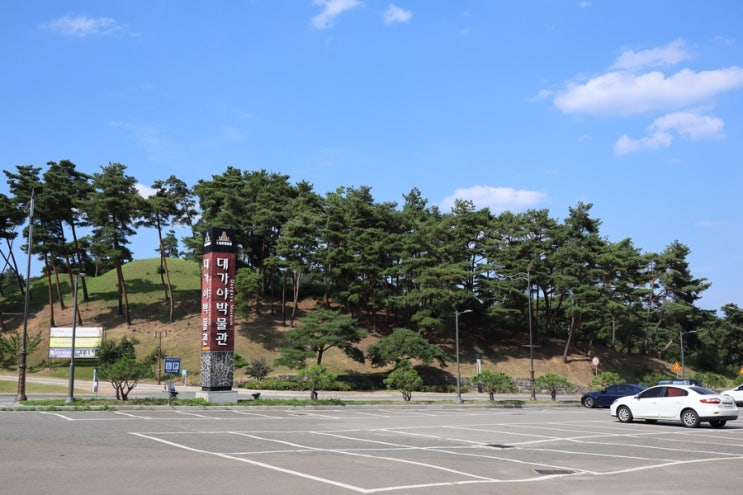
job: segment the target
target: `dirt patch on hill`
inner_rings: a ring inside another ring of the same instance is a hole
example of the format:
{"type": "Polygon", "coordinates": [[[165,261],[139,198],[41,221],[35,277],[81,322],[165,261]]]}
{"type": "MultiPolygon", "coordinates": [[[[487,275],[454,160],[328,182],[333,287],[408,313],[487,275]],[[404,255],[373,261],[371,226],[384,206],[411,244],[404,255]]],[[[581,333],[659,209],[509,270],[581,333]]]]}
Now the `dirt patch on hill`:
{"type": "MultiPolygon", "coordinates": [[[[532,365],[536,376],[551,373],[566,377],[570,382],[581,387],[589,387],[596,372],[591,360],[596,355],[600,361],[598,371],[614,371],[632,381],[636,381],[650,371],[668,371],[668,364],[643,356],[628,356],[608,350],[599,350],[591,355],[575,352],[569,354],[565,363],[562,356],[564,343],[557,341],[546,347],[535,348],[532,360],[527,347],[503,340],[502,344],[484,348],[481,363],[482,369],[489,369],[502,372],[514,378],[529,378],[532,365]]],[[[198,372],[200,365],[200,320],[198,312],[189,312],[174,322],[167,323],[150,318],[149,314],[162,314],[162,308],[137,307],[132,312],[132,325],[128,325],[115,309],[100,301],[93,300],[80,305],[84,326],[104,326],[107,338],[132,337],[138,339],[137,352],[139,358],[146,356],[161,344],[168,356],[180,357],[182,369],[198,372]]],[[[265,358],[270,364],[285,344],[283,335],[289,328],[290,307],[283,316],[277,303],[272,309],[266,305],[258,316],[246,321],[237,321],[235,352],[247,360],[265,358]]],[[[47,359],[49,330],[51,323],[51,312],[47,306],[29,318],[29,335],[41,334],[43,343],[29,356],[30,371],[43,373],[47,359]]],[[[361,364],[351,360],[340,351],[332,350],[325,354],[323,363],[335,372],[341,374],[377,374],[389,370],[370,367],[368,363],[361,364]]],[[[465,379],[477,373],[477,359],[473,349],[462,345],[460,359],[461,376],[465,379]]],[[[54,318],[56,326],[70,326],[72,319],[72,309],[55,307],[54,318]]],[[[439,377],[454,377],[456,373],[453,355],[445,367],[434,373],[439,377]]],[[[315,301],[304,301],[296,318],[317,306],[315,301]]],[[[359,345],[363,349],[380,339],[378,334],[372,333],[359,345]]],[[[296,370],[276,368],[271,375],[295,374],[296,370]]],[[[243,370],[236,370],[235,381],[250,380],[243,370]]],[[[193,374],[193,384],[198,385],[198,378],[193,374]]],[[[448,350],[452,356],[453,348],[448,350]]]]}

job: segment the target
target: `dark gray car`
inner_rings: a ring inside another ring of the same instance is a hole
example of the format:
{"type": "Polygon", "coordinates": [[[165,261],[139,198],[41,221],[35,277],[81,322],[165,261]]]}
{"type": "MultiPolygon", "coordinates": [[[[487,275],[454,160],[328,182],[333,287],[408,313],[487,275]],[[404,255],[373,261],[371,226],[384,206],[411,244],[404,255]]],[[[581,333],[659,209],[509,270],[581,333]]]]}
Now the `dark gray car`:
{"type": "Polygon", "coordinates": [[[614,384],[600,391],[595,391],[587,393],[581,398],[582,405],[589,408],[600,407],[608,407],[618,398],[630,395],[635,395],[647,388],[640,385],[634,384],[614,384]]]}

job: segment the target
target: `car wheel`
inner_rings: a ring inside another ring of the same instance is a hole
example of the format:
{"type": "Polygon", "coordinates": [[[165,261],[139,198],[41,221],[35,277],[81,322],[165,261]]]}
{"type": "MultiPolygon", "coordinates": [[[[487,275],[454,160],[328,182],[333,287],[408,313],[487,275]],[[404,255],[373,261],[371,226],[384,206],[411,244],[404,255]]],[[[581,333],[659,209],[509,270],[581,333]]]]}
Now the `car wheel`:
{"type": "Polygon", "coordinates": [[[692,409],[686,409],[681,412],[681,420],[684,426],[690,428],[694,428],[698,426],[700,421],[698,414],[692,409]]]}
{"type": "Polygon", "coordinates": [[[633,416],[629,408],[625,406],[620,406],[617,411],[617,417],[619,421],[624,423],[628,423],[633,421],[633,416]]]}
{"type": "Polygon", "coordinates": [[[591,408],[595,407],[595,402],[593,398],[589,397],[585,397],[582,402],[584,407],[589,408],[591,408]]]}
{"type": "Polygon", "coordinates": [[[710,420],[709,423],[713,428],[720,428],[724,427],[727,421],[725,420],[710,420]]]}

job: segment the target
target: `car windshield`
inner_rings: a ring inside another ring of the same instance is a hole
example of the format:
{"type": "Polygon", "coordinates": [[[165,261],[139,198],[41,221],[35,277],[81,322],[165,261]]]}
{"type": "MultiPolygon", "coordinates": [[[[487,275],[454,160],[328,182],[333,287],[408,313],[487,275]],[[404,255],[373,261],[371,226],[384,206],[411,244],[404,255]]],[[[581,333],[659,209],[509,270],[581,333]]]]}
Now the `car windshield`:
{"type": "Polygon", "coordinates": [[[715,395],[718,393],[714,391],[700,386],[693,386],[689,388],[701,395],[709,395],[713,394],[715,395]]]}

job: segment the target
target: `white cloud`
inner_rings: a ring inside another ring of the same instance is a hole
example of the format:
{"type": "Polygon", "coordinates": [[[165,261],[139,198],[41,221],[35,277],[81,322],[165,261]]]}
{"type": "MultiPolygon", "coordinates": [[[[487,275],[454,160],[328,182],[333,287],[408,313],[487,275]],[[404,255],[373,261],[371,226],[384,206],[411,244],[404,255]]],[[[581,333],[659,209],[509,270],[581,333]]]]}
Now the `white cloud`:
{"type": "Polygon", "coordinates": [[[648,136],[638,139],[633,139],[623,134],[615,144],[614,149],[615,154],[622,155],[647,150],[651,150],[670,147],[673,141],[673,137],[669,134],[664,132],[657,132],[648,136]]]}
{"type": "Polygon", "coordinates": [[[716,117],[687,111],[671,113],[658,118],[650,126],[649,135],[639,139],[633,139],[624,135],[614,144],[614,154],[621,155],[642,151],[670,147],[673,141],[672,131],[688,139],[697,140],[723,136],[724,122],[716,117]]]}
{"type": "Polygon", "coordinates": [[[679,39],[673,41],[667,45],[662,47],[635,52],[630,50],[622,53],[615,63],[612,68],[622,70],[636,70],[645,67],[653,67],[674,65],[688,58],[689,54],[684,50],[685,42],[679,39]]]}
{"type": "Polygon", "coordinates": [[[93,18],[85,16],[77,16],[73,17],[66,16],[54,19],[43,25],[43,28],[55,33],[68,36],[84,37],[94,35],[129,34],[129,28],[110,17],[101,17],[93,18]]]}
{"type": "Polygon", "coordinates": [[[703,220],[695,223],[696,226],[704,228],[711,228],[727,226],[732,224],[732,222],[725,220],[710,221],[708,220],[703,220]]]}
{"type": "Polygon", "coordinates": [[[607,117],[646,114],[656,114],[645,136],[637,139],[623,135],[614,143],[614,153],[621,155],[646,150],[666,148],[672,145],[675,135],[692,140],[723,137],[724,121],[712,115],[704,115],[699,109],[705,106],[705,112],[714,105],[713,99],[720,94],[743,87],[743,68],[736,66],[700,71],[687,67],[672,73],[664,73],[660,68],[674,65],[690,58],[683,40],[677,39],[661,47],[638,51],[624,51],[609,71],[582,82],[567,83],[562,90],[554,91],[542,90],[534,99],[550,97],[557,108],[566,114],[580,114],[607,117]],[[649,66],[657,69],[641,71],[649,66]]]}
{"type": "Polygon", "coordinates": [[[699,72],[687,68],[667,77],[662,72],[651,72],[639,75],[625,71],[608,73],[596,77],[584,84],[570,86],[565,90],[558,93],[554,100],[555,105],[565,113],[577,113],[607,115],[626,115],[681,108],[705,101],[722,92],[743,86],[743,68],[735,66],[729,68],[699,72]]]}
{"type": "Polygon", "coordinates": [[[456,200],[469,200],[478,208],[489,208],[491,212],[496,213],[508,210],[515,211],[527,209],[536,205],[546,199],[546,195],[536,191],[522,190],[518,190],[510,188],[482,186],[476,186],[469,188],[457,188],[453,194],[443,199],[440,206],[443,211],[447,211],[452,208],[456,200]]]}
{"type": "Polygon", "coordinates": [[[136,183],[135,187],[141,197],[142,196],[143,198],[147,198],[156,194],[156,193],[155,189],[140,183],[136,183]]]}
{"type": "Polygon", "coordinates": [[[361,6],[363,4],[358,0],[313,0],[313,4],[320,6],[323,8],[322,12],[312,18],[312,24],[317,29],[322,30],[330,28],[334,23],[337,17],[343,13],[354,8],[361,6]]]}
{"type": "Polygon", "coordinates": [[[690,139],[696,140],[714,137],[722,137],[724,122],[719,118],[707,115],[703,115],[693,112],[678,112],[665,115],[655,120],[650,128],[661,132],[670,131],[676,131],[681,135],[690,139]]]}
{"type": "Polygon", "coordinates": [[[385,24],[403,23],[407,23],[411,20],[413,15],[412,11],[401,8],[391,3],[388,8],[383,12],[383,20],[385,24]]]}

